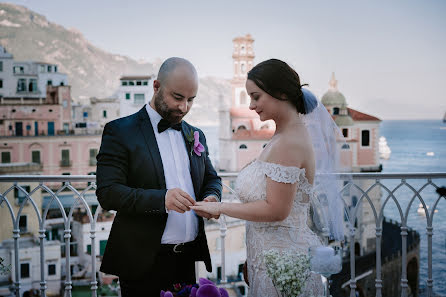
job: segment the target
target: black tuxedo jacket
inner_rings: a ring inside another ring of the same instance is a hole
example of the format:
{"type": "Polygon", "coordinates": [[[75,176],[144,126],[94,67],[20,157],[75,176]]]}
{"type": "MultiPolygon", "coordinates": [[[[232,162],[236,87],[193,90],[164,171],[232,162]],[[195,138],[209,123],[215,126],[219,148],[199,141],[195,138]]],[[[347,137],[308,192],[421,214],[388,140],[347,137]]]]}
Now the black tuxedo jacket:
{"type": "MultiPolygon", "coordinates": [[[[96,193],[100,204],[104,209],[117,211],[107,243],[100,271],[107,273],[117,275],[125,279],[142,279],[153,263],[161,244],[161,238],[164,231],[168,215],[165,210],[165,202],[166,186],[163,167],[158,145],[153,130],[145,105],[140,111],[132,115],[107,123],[104,128],[100,150],[97,156],[97,189],[96,193]]],[[[214,169],[208,156],[208,150],[203,132],[182,121],[182,132],[189,153],[190,145],[185,136],[192,130],[199,131],[199,139],[206,151],[199,156],[193,153],[189,156],[192,180],[197,202],[210,195],[221,197],[221,180],[214,169]]],[[[207,271],[212,271],[210,257],[204,227],[203,219],[199,217],[198,247],[194,256],[196,261],[205,261],[207,271]]]]}

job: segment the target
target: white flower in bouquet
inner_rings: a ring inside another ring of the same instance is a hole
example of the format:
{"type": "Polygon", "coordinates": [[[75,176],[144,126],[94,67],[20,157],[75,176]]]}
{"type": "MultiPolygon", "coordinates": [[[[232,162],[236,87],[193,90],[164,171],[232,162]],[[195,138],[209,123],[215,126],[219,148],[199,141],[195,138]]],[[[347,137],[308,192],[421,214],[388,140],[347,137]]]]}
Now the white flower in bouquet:
{"type": "Polygon", "coordinates": [[[268,276],[271,278],[276,289],[286,296],[299,296],[304,288],[305,284],[311,273],[310,268],[310,258],[308,255],[296,252],[292,252],[288,251],[280,252],[276,250],[269,250],[264,252],[264,258],[268,276]]]}

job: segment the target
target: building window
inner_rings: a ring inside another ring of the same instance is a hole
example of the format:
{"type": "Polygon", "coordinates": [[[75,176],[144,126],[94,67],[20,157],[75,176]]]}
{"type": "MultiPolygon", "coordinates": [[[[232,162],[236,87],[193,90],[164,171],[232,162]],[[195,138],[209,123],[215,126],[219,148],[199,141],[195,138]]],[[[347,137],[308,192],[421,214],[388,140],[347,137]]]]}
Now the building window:
{"type": "Polygon", "coordinates": [[[339,113],[339,108],[338,107],[334,107],[333,110],[333,115],[338,115],[339,113]]]}
{"type": "Polygon", "coordinates": [[[69,133],[69,123],[63,123],[63,129],[65,134],[68,135],[69,133]]]}
{"type": "Polygon", "coordinates": [[[48,267],[48,274],[49,276],[54,275],[56,275],[56,265],[54,264],[49,264],[48,267]]]}
{"type": "Polygon", "coordinates": [[[35,79],[30,79],[28,88],[29,92],[36,92],[37,90],[37,80],[35,79]]]}
{"type": "Polygon", "coordinates": [[[27,231],[27,216],[25,215],[21,215],[19,219],[19,227],[20,233],[26,233],[27,231]]]}
{"type": "Polygon", "coordinates": [[[83,112],[83,117],[86,118],[88,117],[88,112],[83,112]]]}
{"type": "Polygon", "coordinates": [[[0,61],[0,72],[4,71],[3,70],[3,61],[0,61]]]}
{"type": "Polygon", "coordinates": [[[129,82],[129,86],[134,86],[135,85],[134,81],[129,81],[128,84],[129,82]]]}
{"type": "Polygon", "coordinates": [[[51,70],[52,70],[50,65],[48,65],[47,68],[47,72],[51,72],[51,70]]]}
{"type": "Polygon", "coordinates": [[[107,118],[107,111],[105,110],[103,110],[103,118],[107,118]]]}
{"type": "Polygon", "coordinates": [[[347,128],[343,128],[342,131],[344,137],[347,138],[348,136],[348,129],[347,128]]]}
{"type": "Polygon", "coordinates": [[[341,149],[345,149],[345,150],[350,148],[350,146],[348,144],[344,143],[341,148],[341,149]]]}
{"type": "Polygon", "coordinates": [[[2,162],[0,163],[11,163],[11,153],[9,152],[1,152],[1,160],[2,162]]]}
{"type": "Polygon", "coordinates": [[[44,65],[40,65],[40,72],[45,72],[45,66],[44,65]]]}
{"type": "Polygon", "coordinates": [[[26,90],[26,79],[18,79],[17,86],[17,92],[25,92],[26,90]]]}
{"type": "Polygon", "coordinates": [[[40,164],[41,162],[40,155],[40,151],[32,151],[32,163],[35,163],[40,164]]]}
{"type": "Polygon", "coordinates": [[[60,86],[64,86],[64,82],[62,80],[60,83],[60,86]]]}
{"type": "Polygon", "coordinates": [[[27,193],[29,194],[31,189],[29,185],[21,185],[21,188],[27,192],[25,193],[21,190],[17,189],[19,188],[14,188],[14,198],[17,199],[17,203],[20,204],[25,200],[27,193]]]}
{"type": "Polygon", "coordinates": [[[87,247],[87,254],[90,255],[91,255],[91,244],[88,244],[87,247]]]}
{"type": "Polygon", "coordinates": [[[0,79],[0,88],[3,88],[3,81],[4,80],[0,79]]]}
{"type": "Polygon", "coordinates": [[[244,144],[243,144],[239,146],[239,149],[247,149],[247,146],[244,144]]]}
{"type": "Polygon", "coordinates": [[[145,102],[145,95],[143,94],[134,94],[134,104],[144,104],[145,102]]]}
{"type": "Polygon", "coordinates": [[[122,81],[121,85],[122,83],[122,86],[127,86],[128,85],[127,81],[122,81]]]}
{"type": "Polygon", "coordinates": [[[143,85],[146,86],[148,85],[148,81],[144,80],[146,81],[143,81],[143,85]]]}
{"type": "Polygon", "coordinates": [[[30,276],[30,264],[28,263],[21,263],[20,266],[20,278],[22,279],[31,277],[30,276]]]}
{"type": "Polygon", "coordinates": [[[52,80],[47,80],[47,86],[52,86],[52,80]]]}
{"type": "Polygon", "coordinates": [[[142,84],[142,82],[140,81],[136,81],[136,85],[139,86],[143,85],[142,84]]]}
{"type": "Polygon", "coordinates": [[[89,162],[90,166],[96,166],[97,161],[96,158],[98,151],[97,149],[90,149],[89,152],[89,162]]]}
{"type": "Polygon", "coordinates": [[[126,93],[125,95],[125,99],[128,100],[130,100],[131,96],[130,97],[130,93],[126,93]]]}
{"type": "Polygon", "coordinates": [[[217,280],[221,280],[222,276],[222,270],[221,266],[218,266],[217,269],[217,280]]]}
{"type": "Polygon", "coordinates": [[[58,71],[57,66],[54,66],[54,72],[57,72],[58,71]]]}
{"type": "Polygon", "coordinates": [[[240,125],[237,129],[237,131],[242,130],[247,130],[246,126],[242,125],[240,125]]]}
{"type": "Polygon", "coordinates": [[[370,131],[368,130],[362,130],[361,133],[361,145],[366,147],[370,146],[370,131]]]}
{"type": "Polygon", "coordinates": [[[107,242],[107,240],[100,240],[99,245],[100,243],[100,256],[103,256],[104,254],[107,242]]]}
{"type": "Polygon", "coordinates": [[[24,67],[22,66],[14,66],[13,68],[13,72],[16,73],[18,73],[23,74],[24,72],[24,67]]]}
{"type": "Polygon", "coordinates": [[[62,150],[61,151],[61,166],[66,167],[70,166],[70,151],[68,149],[64,149],[62,150]]]}

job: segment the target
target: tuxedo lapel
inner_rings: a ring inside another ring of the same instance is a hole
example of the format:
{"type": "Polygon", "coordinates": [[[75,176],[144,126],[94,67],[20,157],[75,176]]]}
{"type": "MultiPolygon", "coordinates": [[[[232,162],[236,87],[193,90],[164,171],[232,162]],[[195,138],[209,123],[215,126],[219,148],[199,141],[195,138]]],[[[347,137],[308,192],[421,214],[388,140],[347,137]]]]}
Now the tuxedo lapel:
{"type": "Polygon", "coordinates": [[[150,119],[148,113],[147,115],[146,106],[145,106],[138,112],[139,118],[139,128],[144,136],[144,138],[151,156],[154,163],[154,169],[158,178],[159,184],[162,189],[166,187],[163,165],[159,149],[150,119]]]}
{"type": "Polygon", "coordinates": [[[200,192],[199,185],[199,174],[198,170],[197,157],[193,151],[193,142],[191,143],[188,138],[189,134],[193,133],[193,129],[187,124],[183,121],[182,124],[182,133],[186,146],[189,158],[190,164],[190,169],[191,177],[194,189],[195,196],[198,202],[200,192]],[[192,155],[191,153],[192,150],[192,155]]]}

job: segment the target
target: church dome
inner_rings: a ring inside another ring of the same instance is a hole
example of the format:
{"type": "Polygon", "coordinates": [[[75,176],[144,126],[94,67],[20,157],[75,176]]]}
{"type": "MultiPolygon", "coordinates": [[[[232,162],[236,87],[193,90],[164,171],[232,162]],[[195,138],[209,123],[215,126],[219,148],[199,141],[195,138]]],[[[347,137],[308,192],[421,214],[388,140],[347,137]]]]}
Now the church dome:
{"type": "Polygon", "coordinates": [[[322,96],[321,101],[325,106],[339,106],[337,107],[345,106],[347,105],[346,100],[344,96],[337,88],[337,81],[335,78],[334,72],[330,81],[330,83],[329,81],[330,89],[322,96]]]}
{"type": "Polygon", "coordinates": [[[340,92],[336,90],[328,90],[322,97],[321,101],[325,106],[329,105],[333,105],[340,106],[346,105],[346,100],[343,94],[340,92]]]}

